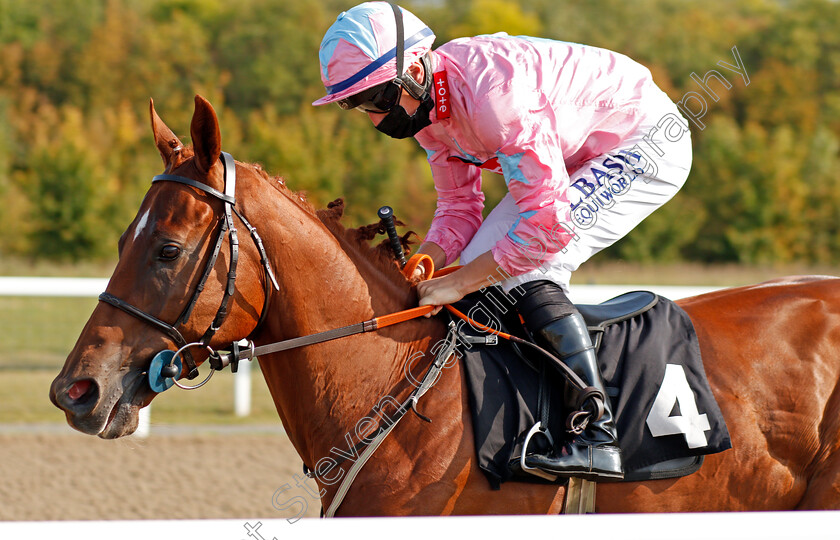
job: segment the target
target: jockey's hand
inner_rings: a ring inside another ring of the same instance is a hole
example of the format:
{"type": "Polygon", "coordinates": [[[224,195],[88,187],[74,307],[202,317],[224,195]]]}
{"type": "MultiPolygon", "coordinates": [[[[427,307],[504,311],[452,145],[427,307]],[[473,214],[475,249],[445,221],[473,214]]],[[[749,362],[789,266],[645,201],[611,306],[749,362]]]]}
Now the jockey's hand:
{"type": "Polygon", "coordinates": [[[492,278],[498,270],[498,266],[494,260],[491,251],[487,251],[469,263],[457,270],[447,275],[421,282],[417,286],[420,306],[427,305],[432,305],[436,308],[425,317],[429,317],[438,313],[443,305],[457,302],[467,295],[495,282],[492,278]]]}
{"type": "Polygon", "coordinates": [[[458,286],[457,272],[449,275],[421,282],[417,286],[418,294],[420,298],[419,302],[419,306],[430,305],[436,306],[434,310],[424,316],[428,317],[438,314],[444,304],[450,304],[459,301],[464,297],[466,293],[462,292],[458,286]]]}

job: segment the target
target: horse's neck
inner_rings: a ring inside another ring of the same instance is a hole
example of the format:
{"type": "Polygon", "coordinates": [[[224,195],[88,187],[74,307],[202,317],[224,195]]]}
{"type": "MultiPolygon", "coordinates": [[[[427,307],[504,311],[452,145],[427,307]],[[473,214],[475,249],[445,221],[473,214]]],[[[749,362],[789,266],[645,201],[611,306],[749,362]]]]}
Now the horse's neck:
{"type": "Polygon", "coordinates": [[[416,299],[407,283],[391,268],[390,275],[373,256],[369,249],[354,242],[340,232],[334,234],[313,214],[288,200],[281,215],[289,215],[289,207],[300,214],[300,219],[290,220],[279,233],[285,240],[277,251],[275,264],[279,268],[281,289],[277,295],[283,306],[280,331],[288,338],[318,332],[367,320],[373,317],[408,308],[416,299]]]}
{"type": "MultiPolygon", "coordinates": [[[[341,338],[331,342],[300,348],[264,360],[261,365],[279,413],[292,441],[309,465],[328,454],[332,447],[347,448],[347,436],[358,442],[355,427],[379,402],[402,399],[407,389],[404,370],[406,360],[428,349],[437,324],[424,319],[380,331],[341,338]]],[[[276,216],[284,216],[265,234],[281,288],[271,301],[271,314],[260,340],[268,342],[311,334],[360,322],[409,307],[414,298],[408,286],[387,275],[377,263],[341,235],[334,235],[313,215],[291,201],[280,201],[276,216]]]]}

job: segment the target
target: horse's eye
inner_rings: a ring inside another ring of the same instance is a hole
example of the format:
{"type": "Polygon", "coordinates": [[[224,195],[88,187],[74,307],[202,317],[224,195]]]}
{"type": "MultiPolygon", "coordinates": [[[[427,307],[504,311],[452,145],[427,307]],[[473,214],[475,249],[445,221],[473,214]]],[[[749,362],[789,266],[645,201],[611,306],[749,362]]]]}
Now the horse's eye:
{"type": "Polygon", "coordinates": [[[171,261],[176,259],[179,255],[181,251],[180,247],[176,245],[172,244],[167,244],[162,247],[159,254],[159,259],[166,261],[171,261]]]}

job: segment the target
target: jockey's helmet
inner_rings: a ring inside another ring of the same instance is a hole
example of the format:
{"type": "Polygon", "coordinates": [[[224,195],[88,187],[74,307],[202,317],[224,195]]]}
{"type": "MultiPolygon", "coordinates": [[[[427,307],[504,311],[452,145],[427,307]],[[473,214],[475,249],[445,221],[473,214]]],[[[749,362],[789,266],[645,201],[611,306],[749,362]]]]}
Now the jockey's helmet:
{"type": "MultiPolygon", "coordinates": [[[[340,14],[334,24],[328,29],[321,43],[319,55],[321,75],[327,94],[312,104],[317,105],[338,102],[345,108],[351,108],[343,104],[347,98],[391,81],[406,82],[400,74],[396,73],[398,64],[408,66],[425,56],[431,49],[435,36],[431,29],[410,12],[386,2],[366,2],[340,14]],[[397,47],[398,33],[403,35],[403,47],[397,47]],[[403,49],[403,62],[397,62],[397,51],[403,49]],[[400,32],[398,27],[401,22],[403,28],[400,32]]],[[[410,91],[410,80],[406,88],[410,91]]]]}

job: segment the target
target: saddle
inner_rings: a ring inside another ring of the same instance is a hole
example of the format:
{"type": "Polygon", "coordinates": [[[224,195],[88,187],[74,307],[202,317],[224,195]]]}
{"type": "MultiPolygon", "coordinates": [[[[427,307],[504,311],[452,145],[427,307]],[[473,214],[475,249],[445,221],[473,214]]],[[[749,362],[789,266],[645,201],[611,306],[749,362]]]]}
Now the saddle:
{"type": "MultiPolygon", "coordinates": [[[[587,325],[598,354],[599,366],[613,405],[625,469],[625,481],[638,481],[685,476],[699,470],[705,455],[723,451],[732,446],[725,422],[707,381],[694,328],[687,314],[673,302],[647,290],[627,293],[597,305],[576,305],[587,325]]],[[[485,331],[460,321],[458,355],[465,368],[478,462],[493,488],[498,490],[505,481],[553,482],[524,470],[520,465],[523,449],[528,453],[548,453],[551,444],[547,437],[527,437],[537,423],[547,426],[554,444],[559,447],[569,435],[565,423],[569,411],[563,409],[565,380],[538,355],[509,341],[488,339],[485,331]]],[[[508,296],[497,287],[471,294],[454,306],[482,324],[526,339],[530,338],[508,296]]]]}

